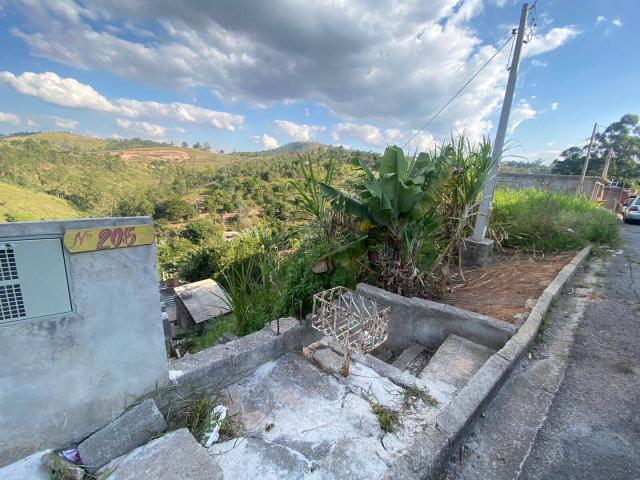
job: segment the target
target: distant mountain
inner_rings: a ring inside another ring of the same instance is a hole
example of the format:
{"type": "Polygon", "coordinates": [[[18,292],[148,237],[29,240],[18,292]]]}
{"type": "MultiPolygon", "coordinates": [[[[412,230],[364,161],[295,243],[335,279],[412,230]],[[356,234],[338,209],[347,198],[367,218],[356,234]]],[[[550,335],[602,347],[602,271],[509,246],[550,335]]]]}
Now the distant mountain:
{"type": "Polygon", "coordinates": [[[304,142],[291,142],[276,148],[268,150],[251,152],[243,152],[235,153],[235,155],[250,156],[263,156],[286,155],[306,153],[312,153],[326,151],[336,147],[330,146],[315,142],[304,142]]]}

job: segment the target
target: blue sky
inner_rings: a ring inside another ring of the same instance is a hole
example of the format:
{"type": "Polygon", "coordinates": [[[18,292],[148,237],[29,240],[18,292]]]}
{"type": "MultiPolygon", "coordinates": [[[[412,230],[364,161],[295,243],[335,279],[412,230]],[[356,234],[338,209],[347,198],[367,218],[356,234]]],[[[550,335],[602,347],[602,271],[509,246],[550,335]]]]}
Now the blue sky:
{"type": "MultiPolygon", "coordinates": [[[[442,0],[397,2],[389,0],[320,0],[309,2],[291,0],[215,2],[200,0],[131,0],[125,3],[114,0],[0,0],[0,133],[28,130],[63,130],[104,137],[139,137],[177,142],[209,142],[213,148],[228,151],[262,150],[299,139],[380,151],[387,142],[401,145],[503,44],[518,21],[522,3],[505,0],[442,0]]],[[[535,12],[537,23],[532,40],[525,46],[510,127],[511,153],[527,160],[552,160],[563,148],[586,140],[595,121],[605,126],[627,113],[640,113],[638,48],[640,42],[631,22],[640,17],[640,2],[620,0],[578,2],[538,0],[535,12]]],[[[507,47],[444,112],[409,144],[409,148],[427,149],[453,131],[466,131],[470,136],[493,135],[506,81],[507,47]]]]}

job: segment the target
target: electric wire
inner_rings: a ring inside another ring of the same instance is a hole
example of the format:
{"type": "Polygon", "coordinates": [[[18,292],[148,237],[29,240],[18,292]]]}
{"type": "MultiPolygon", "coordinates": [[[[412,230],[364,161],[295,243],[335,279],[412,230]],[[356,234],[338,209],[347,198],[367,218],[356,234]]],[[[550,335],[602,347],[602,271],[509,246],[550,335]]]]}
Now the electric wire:
{"type": "Polygon", "coordinates": [[[417,130],[411,138],[403,145],[403,149],[413,141],[417,136],[421,132],[449,105],[454,101],[457,97],[493,60],[515,37],[517,29],[513,30],[511,35],[503,44],[474,74],[454,95],[423,124],[421,128],[417,130]]]}

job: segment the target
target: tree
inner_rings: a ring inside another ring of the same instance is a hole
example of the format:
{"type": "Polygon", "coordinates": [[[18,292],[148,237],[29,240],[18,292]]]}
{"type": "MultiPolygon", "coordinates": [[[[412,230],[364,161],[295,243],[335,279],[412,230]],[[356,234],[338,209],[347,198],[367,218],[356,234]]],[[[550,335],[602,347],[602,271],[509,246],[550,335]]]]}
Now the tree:
{"type": "MultiPolygon", "coordinates": [[[[602,132],[596,134],[587,174],[598,176],[602,174],[607,153],[611,149],[612,154],[608,177],[616,180],[637,184],[640,180],[640,116],[632,114],[626,114],[618,121],[611,124],[602,132]]],[[[551,173],[564,174],[579,175],[583,167],[588,145],[570,147],[562,152],[559,158],[553,162],[551,173]]]]}
{"type": "Polygon", "coordinates": [[[435,213],[438,203],[438,191],[450,173],[440,159],[424,153],[407,160],[401,148],[393,146],[385,149],[378,171],[374,173],[363,159],[354,159],[354,163],[362,173],[355,183],[356,196],[343,192],[325,183],[320,183],[320,191],[332,204],[333,208],[354,219],[357,229],[356,238],[324,257],[323,261],[335,259],[339,262],[355,260],[367,254],[373,272],[380,272],[382,284],[391,290],[400,292],[413,283],[416,271],[417,253],[420,249],[413,246],[421,243],[428,231],[424,226],[435,213]]]}
{"type": "Polygon", "coordinates": [[[156,207],[154,217],[157,218],[163,218],[174,222],[186,220],[196,215],[196,210],[194,206],[180,197],[174,197],[161,203],[156,207]]]}
{"type": "Polygon", "coordinates": [[[185,141],[184,140],[181,144],[182,148],[188,148],[188,143],[185,141]]]}

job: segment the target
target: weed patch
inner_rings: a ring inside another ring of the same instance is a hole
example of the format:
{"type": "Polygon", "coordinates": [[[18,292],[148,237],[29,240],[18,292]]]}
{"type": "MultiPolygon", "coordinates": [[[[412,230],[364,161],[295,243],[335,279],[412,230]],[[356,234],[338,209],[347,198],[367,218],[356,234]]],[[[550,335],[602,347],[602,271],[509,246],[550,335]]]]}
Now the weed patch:
{"type": "Polygon", "coordinates": [[[613,213],[602,208],[596,203],[582,197],[571,196],[553,192],[544,192],[533,189],[515,190],[496,190],[491,221],[491,229],[503,247],[512,247],[534,252],[549,253],[572,250],[585,247],[589,243],[614,246],[619,243],[619,221],[613,213]]]}
{"type": "Polygon", "coordinates": [[[422,401],[425,405],[429,406],[434,407],[438,406],[439,402],[433,397],[432,397],[428,391],[415,385],[413,385],[405,388],[403,395],[403,405],[407,408],[413,407],[418,401],[422,401]]]}
{"type": "Polygon", "coordinates": [[[378,403],[372,401],[371,404],[372,412],[377,416],[381,430],[386,433],[394,432],[399,424],[399,416],[398,412],[393,410],[378,403]]]}
{"type": "Polygon", "coordinates": [[[549,316],[546,314],[542,316],[542,318],[540,326],[536,340],[537,343],[542,343],[544,342],[546,333],[550,324],[550,320],[549,316]]]}

